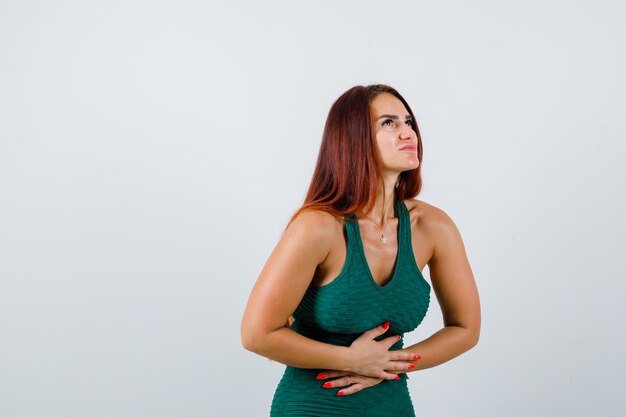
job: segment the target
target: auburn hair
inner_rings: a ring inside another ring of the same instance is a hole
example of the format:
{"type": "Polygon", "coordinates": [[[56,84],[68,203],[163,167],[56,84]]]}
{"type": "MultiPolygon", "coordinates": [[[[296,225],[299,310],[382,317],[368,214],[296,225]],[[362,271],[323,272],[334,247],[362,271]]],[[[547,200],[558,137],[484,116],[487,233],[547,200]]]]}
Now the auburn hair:
{"type": "Polygon", "coordinates": [[[380,181],[384,190],[385,184],[379,180],[382,176],[383,170],[382,160],[376,142],[371,102],[381,93],[390,93],[401,101],[411,116],[411,125],[417,136],[417,155],[420,163],[417,168],[402,172],[399,176],[394,195],[395,201],[415,197],[421,191],[422,141],[416,119],[406,100],[393,88],[384,84],[375,84],[366,86],[355,86],[346,91],[333,103],[328,114],[324,129],[319,153],[309,189],[302,205],[291,217],[285,228],[285,231],[295,218],[304,210],[311,209],[324,211],[341,220],[344,215],[368,214],[373,209],[380,181]]]}

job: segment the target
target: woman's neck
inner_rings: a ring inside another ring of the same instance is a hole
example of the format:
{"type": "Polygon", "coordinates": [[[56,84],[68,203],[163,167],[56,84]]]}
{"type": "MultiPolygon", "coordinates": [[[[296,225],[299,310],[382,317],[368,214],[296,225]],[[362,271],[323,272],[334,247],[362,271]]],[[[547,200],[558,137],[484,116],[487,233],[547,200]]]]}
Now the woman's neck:
{"type": "Polygon", "coordinates": [[[397,177],[386,179],[385,184],[385,194],[383,194],[382,183],[379,187],[379,191],[375,201],[374,206],[367,217],[373,221],[378,226],[383,227],[387,224],[388,220],[395,217],[395,184],[397,180],[397,177]]]}

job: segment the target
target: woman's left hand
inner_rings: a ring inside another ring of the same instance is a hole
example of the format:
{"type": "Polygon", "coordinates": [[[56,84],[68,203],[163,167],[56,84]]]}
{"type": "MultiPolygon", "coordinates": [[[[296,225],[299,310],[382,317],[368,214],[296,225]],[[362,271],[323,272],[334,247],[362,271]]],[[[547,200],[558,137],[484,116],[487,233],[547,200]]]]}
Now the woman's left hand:
{"type": "Polygon", "coordinates": [[[359,375],[349,374],[343,371],[327,370],[318,374],[316,378],[319,380],[323,380],[333,378],[337,378],[326,382],[321,387],[325,389],[336,388],[341,388],[336,394],[337,396],[350,395],[362,390],[362,389],[371,387],[376,385],[385,380],[383,379],[359,375]]]}

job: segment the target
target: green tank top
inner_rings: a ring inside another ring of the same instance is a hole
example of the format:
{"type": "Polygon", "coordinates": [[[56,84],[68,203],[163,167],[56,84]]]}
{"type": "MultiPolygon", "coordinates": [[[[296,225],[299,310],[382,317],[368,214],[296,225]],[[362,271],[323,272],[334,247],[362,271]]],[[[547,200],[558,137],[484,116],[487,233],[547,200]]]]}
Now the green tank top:
{"type": "MultiPolygon", "coordinates": [[[[321,287],[309,286],[293,315],[295,321],[291,327],[295,331],[314,340],[336,345],[348,346],[364,332],[386,321],[390,321],[390,327],[378,340],[394,335],[402,335],[417,328],[426,314],[430,300],[430,285],[424,278],[416,263],[412,247],[410,216],[404,201],[398,200],[395,205],[398,218],[398,250],[392,276],[388,283],[382,286],[375,282],[366,260],[358,222],[356,216],[344,216],[347,241],[347,255],[342,270],[334,280],[321,287]]],[[[337,389],[325,389],[321,387],[323,382],[314,377],[323,370],[298,368],[287,366],[275,392],[271,407],[271,417],[308,416],[414,416],[414,411],[407,385],[408,374],[400,374],[400,380],[385,380],[377,385],[347,396],[336,396],[337,389]]],[[[390,348],[395,350],[403,348],[403,338],[390,348]]]]}

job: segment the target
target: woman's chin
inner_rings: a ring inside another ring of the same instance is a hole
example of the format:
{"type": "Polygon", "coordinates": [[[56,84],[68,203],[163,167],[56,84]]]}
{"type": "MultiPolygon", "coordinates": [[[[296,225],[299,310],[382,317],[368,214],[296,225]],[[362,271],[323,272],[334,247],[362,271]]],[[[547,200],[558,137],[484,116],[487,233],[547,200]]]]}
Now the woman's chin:
{"type": "Polygon", "coordinates": [[[404,164],[404,168],[403,171],[406,171],[415,169],[419,167],[419,160],[416,160],[412,163],[410,163],[404,164]]]}

